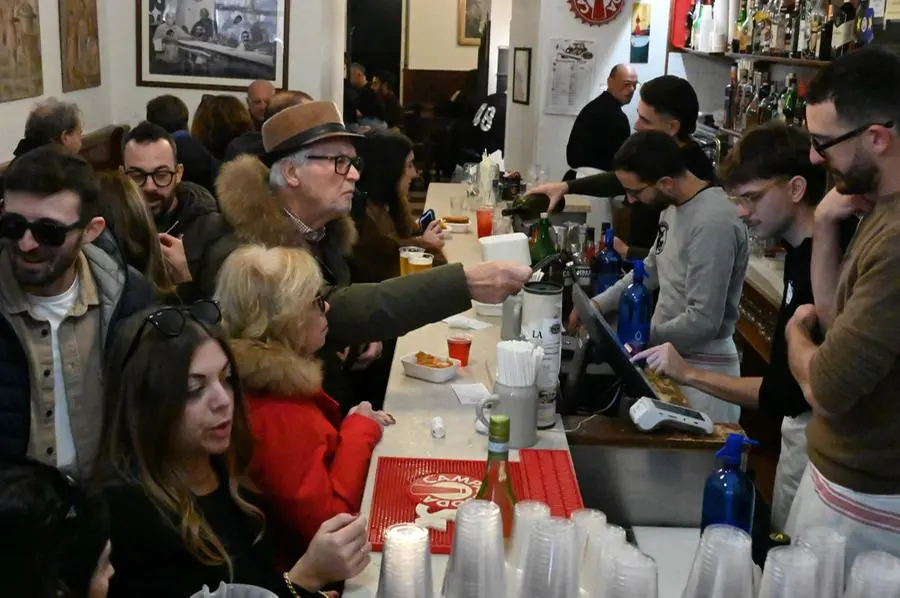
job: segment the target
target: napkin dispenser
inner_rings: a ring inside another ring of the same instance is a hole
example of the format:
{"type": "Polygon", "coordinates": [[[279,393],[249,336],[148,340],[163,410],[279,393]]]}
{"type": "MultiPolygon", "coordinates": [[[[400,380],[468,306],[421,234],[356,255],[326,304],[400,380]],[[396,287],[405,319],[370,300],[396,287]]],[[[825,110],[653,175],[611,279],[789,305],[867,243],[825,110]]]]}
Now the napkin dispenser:
{"type": "Polygon", "coordinates": [[[479,240],[481,247],[483,261],[510,261],[527,266],[531,265],[530,249],[527,236],[522,232],[484,237],[479,240]]]}

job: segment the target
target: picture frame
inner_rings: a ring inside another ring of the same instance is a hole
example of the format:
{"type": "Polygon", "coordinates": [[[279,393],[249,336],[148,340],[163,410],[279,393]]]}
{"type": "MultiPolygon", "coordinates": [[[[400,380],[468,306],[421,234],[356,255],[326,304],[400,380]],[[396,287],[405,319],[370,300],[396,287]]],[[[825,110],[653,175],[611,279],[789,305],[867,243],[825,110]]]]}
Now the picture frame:
{"type": "Polygon", "coordinates": [[[94,88],[101,86],[101,56],[100,50],[97,0],[59,0],[58,4],[59,10],[60,44],[62,91],[66,93],[83,89],[94,88]]]}
{"type": "Polygon", "coordinates": [[[4,2],[0,1],[0,26],[9,27],[5,31],[6,35],[0,36],[0,103],[40,96],[44,93],[40,9],[38,0],[23,0],[16,3],[4,2]]]}
{"type": "Polygon", "coordinates": [[[530,105],[532,54],[532,49],[528,47],[515,47],[513,51],[513,59],[512,69],[513,73],[512,82],[512,102],[517,104],[530,105]]]}
{"type": "Polygon", "coordinates": [[[484,0],[458,0],[458,45],[463,46],[480,46],[482,28],[487,15],[487,10],[484,5],[484,0]]]}
{"type": "Polygon", "coordinates": [[[270,80],[277,89],[287,89],[289,44],[290,0],[250,0],[244,9],[229,0],[136,0],[136,85],[140,87],[165,87],[205,90],[244,91],[255,79],[270,80]]]}

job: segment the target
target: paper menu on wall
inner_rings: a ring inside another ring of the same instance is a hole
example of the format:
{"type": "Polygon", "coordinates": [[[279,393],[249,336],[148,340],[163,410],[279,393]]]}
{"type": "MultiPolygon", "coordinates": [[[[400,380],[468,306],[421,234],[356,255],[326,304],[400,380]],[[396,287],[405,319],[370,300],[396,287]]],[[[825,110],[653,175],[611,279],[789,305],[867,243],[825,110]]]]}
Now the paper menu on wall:
{"type": "Polygon", "coordinates": [[[873,18],[880,18],[884,16],[885,12],[886,4],[886,0],[872,0],[869,5],[873,12],[873,18]]]}
{"type": "Polygon", "coordinates": [[[551,55],[551,66],[548,73],[546,102],[544,110],[545,114],[570,115],[576,116],[590,100],[593,89],[597,61],[595,53],[595,42],[590,40],[553,39],[549,45],[549,51],[551,55]]]}

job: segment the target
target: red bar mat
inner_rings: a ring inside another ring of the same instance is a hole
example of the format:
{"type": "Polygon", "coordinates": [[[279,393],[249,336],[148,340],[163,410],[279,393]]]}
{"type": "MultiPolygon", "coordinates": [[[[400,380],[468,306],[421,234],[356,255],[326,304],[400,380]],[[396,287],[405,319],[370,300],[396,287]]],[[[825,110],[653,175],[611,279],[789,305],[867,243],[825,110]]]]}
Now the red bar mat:
{"type": "MultiPolygon", "coordinates": [[[[419,517],[435,517],[442,519],[451,514],[462,504],[477,494],[486,465],[486,461],[387,457],[379,457],[377,466],[372,506],[369,516],[369,539],[375,551],[382,551],[385,530],[398,523],[414,522],[419,517]]],[[[553,515],[567,517],[574,511],[584,507],[568,451],[523,449],[519,451],[521,461],[510,463],[513,488],[518,500],[539,500],[549,505],[553,515]]],[[[430,529],[432,554],[449,554],[452,542],[453,522],[448,522],[446,531],[430,529]]]]}

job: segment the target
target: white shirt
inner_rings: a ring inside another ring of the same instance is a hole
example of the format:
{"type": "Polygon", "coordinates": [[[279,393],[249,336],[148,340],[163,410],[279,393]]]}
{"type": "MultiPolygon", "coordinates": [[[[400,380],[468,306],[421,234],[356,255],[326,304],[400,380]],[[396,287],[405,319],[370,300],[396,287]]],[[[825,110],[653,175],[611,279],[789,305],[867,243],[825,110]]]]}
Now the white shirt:
{"type": "Polygon", "coordinates": [[[54,388],[54,422],[56,437],[57,468],[76,467],[76,449],[70,421],[69,414],[58,331],[61,324],[72,309],[80,293],[81,283],[77,276],[70,288],[59,296],[45,297],[26,294],[26,299],[29,304],[29,313],[35,320],[46,321],[50,324],[53,362],[54,388]]]}

